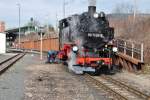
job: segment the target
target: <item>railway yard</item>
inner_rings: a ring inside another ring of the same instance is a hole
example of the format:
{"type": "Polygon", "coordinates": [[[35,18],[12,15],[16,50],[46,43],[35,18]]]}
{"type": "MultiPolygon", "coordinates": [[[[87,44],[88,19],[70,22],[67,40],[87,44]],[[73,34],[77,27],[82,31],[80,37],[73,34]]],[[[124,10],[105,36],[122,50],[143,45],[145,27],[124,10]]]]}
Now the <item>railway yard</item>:
{"type": "MultiPolygon", "coordinates": [[[[16,59],[17,58],[23,56],[23,54],[16,54],[10,53],[12,54],[2,55],[1,56],[5,56],[5,60],[8,60],[4,63],[0,65],[3,66],[7,65],[6,68],[10,63],[11,67],[7,70],[3,69],[0,70],[4,70],[6,71],[1,71],[0,82],[0,100],[13,100],[113,100],[149,100],[150,98],[150,86],[149,84],[150,80],[148,76],[140,74],[136,75],[136,74],[126,72],[118,73],[114,75],[108,75],[92,76],[88,74],[81,75],[77,75],[69,71],[66,67],[66,66],[59,64],[49,64],[45,63],[46,59],[46,57],[45,56],[43,60],[40,60],[40,58],[39,54],[30,54],[32,53],[27,54],[22,58],[12,65],[11,63],[13,63],[16,59]],[[14,60],[10,59],[8,58],[13,57],[14,60]]],[[[4,62],[4,60],[3,61],[0,62],[4,62]]]]}
{"type": "Polygon", "coordinates": [[[146,0],[70,0],[12,0],[0,0],[0,79],[0,100],[150,100],[150,27],[150,10],[149,5],[150,1],[146,0]],[[14,4],[16,4],[17,9],[14,8],[14,4]],[[26,20],[30,17],[29,21],[26,20]]]}

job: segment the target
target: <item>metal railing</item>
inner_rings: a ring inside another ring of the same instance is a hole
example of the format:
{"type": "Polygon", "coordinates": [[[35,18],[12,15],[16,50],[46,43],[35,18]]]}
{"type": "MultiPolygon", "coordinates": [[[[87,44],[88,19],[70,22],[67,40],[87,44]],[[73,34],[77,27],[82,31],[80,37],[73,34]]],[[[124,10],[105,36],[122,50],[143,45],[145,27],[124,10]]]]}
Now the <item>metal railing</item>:
{"type": "Polygon", "coordinates": [[[117,47],[119,52],[123,53],[124,54],[132,57],[133,58],[140,60],[142,62],[144,62],[144,44],[143,43],[139,43],[127,40],[121,39],[117,39],[115,40],[115,44],[117,47]]]}

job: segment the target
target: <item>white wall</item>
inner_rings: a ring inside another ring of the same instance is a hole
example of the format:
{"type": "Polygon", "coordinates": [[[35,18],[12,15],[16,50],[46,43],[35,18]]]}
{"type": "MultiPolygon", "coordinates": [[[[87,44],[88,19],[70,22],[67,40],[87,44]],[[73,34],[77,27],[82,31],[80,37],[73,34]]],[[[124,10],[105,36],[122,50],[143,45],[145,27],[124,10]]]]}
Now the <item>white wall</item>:
{"type": "Polygon", "coordinates": [[[0,33],[0,55],[2,53],[6,53],[6,34],[4,33],[0,33]]]}

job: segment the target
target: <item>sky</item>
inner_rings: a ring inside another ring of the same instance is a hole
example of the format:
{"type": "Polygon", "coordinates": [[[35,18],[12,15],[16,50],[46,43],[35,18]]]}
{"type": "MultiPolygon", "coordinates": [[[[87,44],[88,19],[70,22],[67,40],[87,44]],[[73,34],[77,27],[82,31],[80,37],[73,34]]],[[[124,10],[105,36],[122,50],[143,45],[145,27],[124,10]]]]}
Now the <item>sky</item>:
{"type": "MultiPolygon", "coordinates": [[[[0,21],[4,21],[6,24],[6,28],[11,28],[18,27],[18,8],[17,4],[19,3],[21,6],[21,26],[25,25],[30,19],[32,17],[34,18],[32,19],[38,20],[41,24],[45,24],[49,23],[53,25],[54,26],[56,25],[57,19],[60,20],[62,17],[63,19],[63,0],[0,0],[0,21]],[[56,17],[57,15],[57,18],[56,17]]],[[[79,14],[85,11],[87,11],[88,4],[88,0],[66,0],[66,16],[68,16],[74,14],[79,13],[79,14]]],[[[117,4],[126,3],[133,5],[134,1],[135,0],[97,0],[97,10],[98,12],[103,11],[106,13],[111,13],[116,6],[117,4]]],[[[145,13],[150,13],[150,8],[149,3],[150,5],[150,0],[137,0],[137,7],[140,12],[145,13]]]]}

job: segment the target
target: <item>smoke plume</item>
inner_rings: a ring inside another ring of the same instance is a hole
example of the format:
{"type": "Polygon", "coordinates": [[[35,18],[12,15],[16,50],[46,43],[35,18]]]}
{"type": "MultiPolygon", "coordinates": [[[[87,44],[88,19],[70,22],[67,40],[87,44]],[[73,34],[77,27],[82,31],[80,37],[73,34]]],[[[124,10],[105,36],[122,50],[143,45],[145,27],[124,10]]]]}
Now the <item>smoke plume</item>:
{"type": "Polygon", "coordinates": [[[96,6],[96,0],[88,0],[89,2],[89,6],[96,6]]]}

